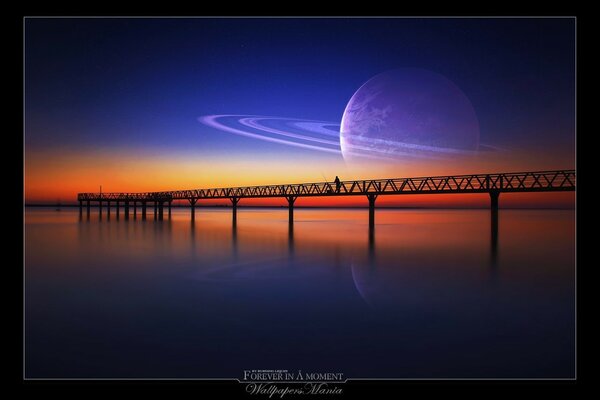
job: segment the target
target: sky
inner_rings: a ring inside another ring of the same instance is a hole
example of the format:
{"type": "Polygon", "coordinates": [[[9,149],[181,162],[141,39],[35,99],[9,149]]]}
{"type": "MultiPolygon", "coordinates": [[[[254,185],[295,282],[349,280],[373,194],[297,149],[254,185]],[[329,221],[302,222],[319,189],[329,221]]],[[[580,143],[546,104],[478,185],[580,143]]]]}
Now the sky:
{"type": "MultiPolygon", "coordinates": [[[[259,19],[59,19],[29,18],[25,20],[25,138],[25,202],[73,202],[78,192],[103,191],[145,191],[324,181],[339,175],[341,179],[377,178],[575,168],[575,23],[573,19],[417,19],[413,18],[259,19]],[[367,159],[351,163],[340,154],[308,149],[235,134],[203,124],[198,118],[209,115],[264,116],[340,124],[346,106],[358,88],[375,75],[398,68],[418,68],[440,74],[455,84],[469,98],[479,122],[480,143],[499,149],[467,157],[433,159],[414,157],[383,162],[367,159]]],[[[489,201],[483,196],[387,196],[386,205],[477,206],[489,201]]],[[[574,194],[504,195],[500,204],[521,205],[573,206],[574,194]]],[[[366,204],[366,199],[302,199],[297,205],[366,204]]],[[[267,204],[283,203],[283,199],[258,201],[267,204]]]]}

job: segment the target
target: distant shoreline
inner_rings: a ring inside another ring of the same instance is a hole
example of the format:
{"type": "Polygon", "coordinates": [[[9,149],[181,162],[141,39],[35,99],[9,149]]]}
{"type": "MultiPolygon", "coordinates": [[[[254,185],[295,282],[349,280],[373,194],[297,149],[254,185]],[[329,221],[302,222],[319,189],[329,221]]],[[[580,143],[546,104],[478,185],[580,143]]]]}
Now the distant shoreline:
{"type": "MultiPolygon", "coordinates": [[[[377,209],[413,210],[488,210],[490,207],[457,207],[407,206],[378,206],[377,209]]],[[[369,209],[368,205],[364,206],[303,206],[299,205],[293,207],[296,209],[369,209]]],[[[52,208],[56,209],[69,208],[78,208],[80,205],[72,204],[25,204],[24,208],[52,208]]],[[[500,207],[500,209],[523,210],[575,210],[575,207],[541,207],[500,207]]],[[[255,209],[287,209],[288,205],[274,206],[248,206],[238,205],[238,208],[255,209]]],[[[207,208],[232,209],[230,205],[196,205],[196,209],[207,208]]],[[[172,208],[178,208],[189,209],[190,205],[172,205],[172,208]]],[[[98,206],[91,206],[91,210],[97,210],[98,206]]]]}

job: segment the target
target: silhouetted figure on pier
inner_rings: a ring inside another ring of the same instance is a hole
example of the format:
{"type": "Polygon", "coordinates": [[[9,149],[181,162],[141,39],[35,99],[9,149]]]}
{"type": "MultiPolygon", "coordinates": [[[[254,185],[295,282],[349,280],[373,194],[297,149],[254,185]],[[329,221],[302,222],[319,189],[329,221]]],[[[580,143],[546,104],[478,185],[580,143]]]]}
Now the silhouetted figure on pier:
{"type": "Polygon", "coordinates": [[[341,185],[340,180],[338,176],[336,176],[334,182],[336,186],[336,193],[339,193],[340,191],[340,189],[341,185]]]}

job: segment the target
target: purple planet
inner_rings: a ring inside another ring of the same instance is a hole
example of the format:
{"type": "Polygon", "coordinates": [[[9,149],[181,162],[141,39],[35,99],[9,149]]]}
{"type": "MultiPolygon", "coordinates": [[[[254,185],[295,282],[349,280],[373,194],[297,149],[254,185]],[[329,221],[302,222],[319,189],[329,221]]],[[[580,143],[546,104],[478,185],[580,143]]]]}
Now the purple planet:
{"type": "Polygon", "coordinates": [[[475,153],[479,148],[479,123],[472,104],[458,86],[440,74],[421,69],[404,68],[384,72],[375,76],[362,85],[354,94],[346,106],[341,122],[340,135],[340,142],[342,153],[345,159],[360,157],[399,159],[410,157],[435,157],[475,153]]]}

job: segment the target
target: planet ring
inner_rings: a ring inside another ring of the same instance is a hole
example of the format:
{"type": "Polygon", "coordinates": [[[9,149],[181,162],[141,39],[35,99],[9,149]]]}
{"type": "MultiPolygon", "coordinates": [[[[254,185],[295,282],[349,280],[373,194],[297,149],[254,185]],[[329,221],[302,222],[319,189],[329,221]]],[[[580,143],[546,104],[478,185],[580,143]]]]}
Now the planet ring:
{"type": "MultiPolygon", "coordinates": [[[[198,118],[199,122],[205,125],[222,131],[269,142],[312,150],[342,155],[340,144],[340,123],[312,120],[291,118],[249,115],[220,114],[222,115],[207,115],[198,118]]],[[[382,139],[356,137],[358,144],[349,145],[350,154],[366,158],[392,159],[399,155],[433,158],[451,155],[471,155],[478,154],[478,151],[464,150],[414,144],[382,139]],[[374,151],[374,147],[382,145],[391,150],[386,152],[374,151]]],[[[480,151],[503,150],[495,146],[480,144],[480,151]]]]}

